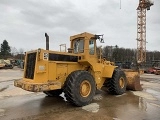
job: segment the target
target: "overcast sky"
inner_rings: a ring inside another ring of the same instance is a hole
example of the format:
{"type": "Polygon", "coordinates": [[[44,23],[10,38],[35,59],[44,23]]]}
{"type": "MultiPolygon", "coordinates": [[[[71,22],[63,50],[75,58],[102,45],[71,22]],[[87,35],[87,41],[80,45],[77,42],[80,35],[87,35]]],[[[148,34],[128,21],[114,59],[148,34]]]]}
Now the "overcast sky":
{"type": "MultiPolygon", "coordinates": [[[[137,40],[136,42],[137,34],[137,13],[136,9],[138,5],[139,0],[121,0],[121,10],[120,7],[120,0],[0,0],[0,42],[1,44],[5,38],[9,43],[9,45],[18,49],[22,48],[26,51],[33,49],[41,48],[45,48],[45,38],[44,33],[47,32],[50,37],[50,49],[55,50],[59,50],[59,44],[66,43],[69,48],[69,37],[72,35],[84,32],[89,32],[95,34],[104,34],[104,38],[105,42],[103,46],[107,45],[112,46],[118,45],[119,47],[132,48],[137,48],[137,40]]],[[[160,0],[154,0],[154,6],[152,6],[150,11],[147,11],[147,50],[160,50],[160,14],[157,12],[160,12],[160,0]]]]}

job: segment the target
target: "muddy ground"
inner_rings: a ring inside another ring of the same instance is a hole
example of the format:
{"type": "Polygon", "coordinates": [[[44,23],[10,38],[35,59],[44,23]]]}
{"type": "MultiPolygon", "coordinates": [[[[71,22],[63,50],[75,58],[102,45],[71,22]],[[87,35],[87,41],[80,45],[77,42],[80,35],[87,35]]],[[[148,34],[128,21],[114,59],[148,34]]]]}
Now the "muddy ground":
{"type": "Polygon", "coordinates": [[[82,107],[76,107],[72,105],[66,101],[63,94],[59,97],[48,97],[42,93],[34,93],[25,91],[19,88],[15,88],[13,85],[14,80],[22,78],[23,74],[22,70],[14,68],[13,70],[4,70],[0,69],[0,120],[11,120],[9,119],[18,120],[48,120],[160,120],[160,75],[146,74],[141,75],[141,83],[144,91],[128,91],[124,94],[120,96],[116,96],[107,94],[104,90],[98,91],[94,98],[93,102],[89,105],[82,107]]]}

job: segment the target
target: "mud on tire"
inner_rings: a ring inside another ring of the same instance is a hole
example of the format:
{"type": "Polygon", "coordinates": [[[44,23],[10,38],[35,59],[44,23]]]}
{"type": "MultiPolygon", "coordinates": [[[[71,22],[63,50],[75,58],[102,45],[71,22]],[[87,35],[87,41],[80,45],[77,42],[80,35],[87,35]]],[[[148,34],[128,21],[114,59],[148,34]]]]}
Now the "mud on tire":
{"type": "Polygon", "coordinates": [[[93,97],[95,94],[96,88],[95,81],[93,77],[88,71],[78,70],[76,71],[75,71],[68,75],[68,76],[65,83],[64,90],[65,96],[67,100],[68,101],[77,106],[83,106],[88,104],[92,101],[93,97]]]}
{"type": "Polygon", "coordinates": [[[105,86],[107,87],[109,93],[112,94],[116,95],[120,95],[124,93],[125,93],[127,84],[126,76],[124,72],[123,71],[119,69],[115,69],[113,73],[112,78],[106,80],[105,86]]]}

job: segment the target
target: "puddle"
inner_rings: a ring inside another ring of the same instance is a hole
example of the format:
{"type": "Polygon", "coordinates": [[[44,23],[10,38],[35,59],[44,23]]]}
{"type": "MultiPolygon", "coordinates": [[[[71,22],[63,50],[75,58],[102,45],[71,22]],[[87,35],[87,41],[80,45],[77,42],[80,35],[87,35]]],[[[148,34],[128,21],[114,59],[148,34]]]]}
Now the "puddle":
{"type": "Polygon", "coordinates": [[[82,107],[83,111],[84,110],[95,113],[99,111],[99,105],[96,103],[92,103],[90,104],[82,107]]]}
{"type": "MultiPolygon", "coordinates": [[[[96,95],[92,98],[95,100],[101,100],[102,99],[102,95],[98,94],[99,95],[96,95]]],[[[67,100],[65,96],[65,93],[63,91],[62,94],[58,95],[63,98],[64,101],[68,101],[67,100]]]]}
{"type": "Polygon", "coordinates": [[[4,116],[5,114],[5,110],[4,109],[0,109],[0,116],[4,116]]]}
{"type": "Polygon", "coordinates": [[[133,94],[137,96],[142,97],[146,99],[153,100],[158,100],[150,94],[142,91],[132,91],[133,94]]]}

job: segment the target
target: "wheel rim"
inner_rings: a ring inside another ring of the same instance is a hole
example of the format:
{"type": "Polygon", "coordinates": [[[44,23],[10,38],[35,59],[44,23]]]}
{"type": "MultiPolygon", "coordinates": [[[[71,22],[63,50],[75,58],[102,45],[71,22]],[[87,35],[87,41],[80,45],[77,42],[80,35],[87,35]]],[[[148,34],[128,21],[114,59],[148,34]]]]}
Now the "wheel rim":
{"type": "Polygon", "coordinates": [[[120,89],[121,88],[123,88],[125,84],[125,81],[123,77],[122,76],[119,80],[120,89]]]}
{"type": "Polygon", "coordinates": [[[82,97],[86,97],[90,94],[91,90],[91,85],[88,80],[85,80],[81,83],[80,88],[80,93],[82,97]]]}

